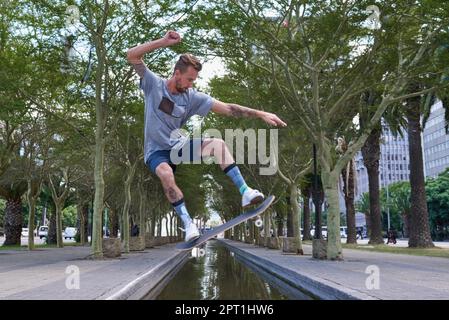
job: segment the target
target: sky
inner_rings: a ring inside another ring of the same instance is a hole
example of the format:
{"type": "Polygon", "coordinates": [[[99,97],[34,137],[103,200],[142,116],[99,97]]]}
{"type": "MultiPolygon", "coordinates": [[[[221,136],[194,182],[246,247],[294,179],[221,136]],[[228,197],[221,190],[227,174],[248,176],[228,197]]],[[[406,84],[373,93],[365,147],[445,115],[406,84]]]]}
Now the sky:
{"type": "Polygon", "coordinates": [[[215,76],[223,76],[225,73],[225,67],[223,62],[220,58],[216,57],[211,60],[207,61],[203,63],[203,67],[200,73],[199,74],[197,81],[196,80],[197,84],[200,88],[206,88],[207,86],[208,81],[215,76]]]}

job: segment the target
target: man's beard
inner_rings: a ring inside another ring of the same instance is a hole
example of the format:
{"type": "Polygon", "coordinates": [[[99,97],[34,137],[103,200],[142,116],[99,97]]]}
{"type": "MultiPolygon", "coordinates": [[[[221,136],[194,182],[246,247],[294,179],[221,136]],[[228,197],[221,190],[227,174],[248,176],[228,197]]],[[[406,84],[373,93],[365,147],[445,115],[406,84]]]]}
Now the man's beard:
{"type": "Polygon", "coordinates": [[[175,86],[176,84],[176,88],[178,92],[183,93],[187,91],[187,88],[183,88],[180,84],[179,81],[176,81],[175,86]]]}

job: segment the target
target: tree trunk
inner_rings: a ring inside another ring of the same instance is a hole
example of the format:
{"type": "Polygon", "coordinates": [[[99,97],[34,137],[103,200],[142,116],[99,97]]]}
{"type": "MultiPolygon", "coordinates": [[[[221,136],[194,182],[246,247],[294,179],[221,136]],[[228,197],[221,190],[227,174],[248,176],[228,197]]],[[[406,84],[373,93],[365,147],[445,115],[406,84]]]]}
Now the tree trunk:
{"type": "Polygon", "coordinates": [[[153,213],[150,219],[150,237],[153,238],[154,238],[156,234],[155,232],[156,230],[155,231],[156,225],[156,220],[154,212],[156,211],[153,211],[153,213]]]}
{"type": "Polygon", "coordinates": [[[21,245],[21,235],[23,219],[21,197],[17,198],[11,198],[7,199],[5,211],[4,221],[5,235],[5,240],[3,245],[21,245]]]}
{"type": "Polygon", "coordinates": [[[165,224],[166,232],[166,236],[167,236],[171,235],[169,233],[169,219],[167,218],[167,214],[165,217],[165,224]]]}
{"type": "Polygon", "coordinates": [[[28,250],[32,250],[35,248],[34,241],[34,234],[35,224],[34,222],[35,218],[36,198],[31,195],[28,194],[27,197],[28,206],[29,210],[28,229],[29,229],[28,238],[28,250]]]}
{"type": "Polygon", "coordinates": [[[277,234],[279,236],[284,236],[284,218],[279,207],[277,207],[276,212],[276,216],[277,234]]]}
{"type": "MultiPolygon", "coordinates": [[[[324,201],[324,193],[323,189],[322,184],[317,181],[317,186],[312,188],[313,201],[315,212],[315,230],[314,237],[312,238],[318,239],[322,239],[322,205],[324,201]]],[[[318,181],[319,177],[318,173],[316,178],[318,181]]]]}
{"type": "Polygon", "coordinates": [[[118,238],[119,224],[119,218],[117,212],[119,211],[114,207],[112,208],[110,208],[110,212],[109,216],[111,227],[110,233],[110,237],[118,238]]]}
{"type": "Polygon", "coordinates": [[[410,222],[410,213],[408,212],[402,214],[403,226],[403,234],[404,238],[409,238],[410,234],[409,232],[410,222]]]}
{"type": "Polygon", "coordinates": [[[340,233],[340,213],[338,185],[338,176],[335,176],[328,172],[322,171],[322,181],[325,195],[329,204],[327,220],[327,259],[334,260],[342,260],[343,256],[342,249],[340,233]]]}
{"type": "Polygon", "coordinates": [[[55,203],[55,208],[56,208],[55,212],[56,224],[56,239],[58,249],[63,247],[62,228],[62,208],[63,204],[61,203],[55,203]]]}
{"type": "Polygon", "coordinates": [[[346,168],[342,170],[343,186],[344,186],[343,190],[345,201],[346,212],[347,228],[347,243],[355,244],[357,243],[356,236],[356,229],[355,212],[354,201],[355,195],[354,172],[354,164],[352,159],[346,168]]]}
{"type": "Polygon", "coordinates": [[[131,166],[128,162],[127,167],[128,168],[127,177],[124,187],[124,193],[125,197],[122,218],[123,216],[123,221],[122,240],[125,253],[129,253],[129,239],[130,235],[129,216],[129,210],[131,202],[131,184],[133,180],[136,166],[135,164],[131,166]]]}
{"type": "Polygon", "coordinates": [[[311,225],[310,205],[309,203],[310,201],[310,195],[308,194],[304,194],[303,197],[304,197],[303,210],[304,219],[303,236],[303,240],[312,240],[311,233],[310,235],[311,225]]]}
{"type": "Polygon", "coordinates": [[[97,105],[97,118],[95,154],[95,166],[94,170],[95,184],[94,209],[92,222],[91,251],[94,258],[103,258],[102,241],[102,214],[104,207],[104,141],[103,114],[101,105],[97,105]]]}
{"type": "Polygon", "coordinates": [[[80,237],[80,243],[83,247],[88,241],[88,204],[86,203],[82,203],[78,205],[80,222],[80,231],[79,229],[80,237]]]}
{"type": "Polygon", "coordinates": [[[373,130],[368,137],[362,149],[363,161],[368,173],[369,190],[370,212],[369,218],[370,218],[370,231],[369,238],[370,236],[369,244],[383,244],[381,217],[379,183],[379,169],[380,147],[380,140],[381,130],[380,127],[373,130]]]}
{"type": "Polygon", "coordinates": [[[430,233],[429,218],[426,199],[425,186],[425,182],[423,166],[423,159],[421,139],[420,110],[420,98],[407,99],[406,113],[408,124],[409,152],[410,166],[411,205],[410,215],[411,219],[410,228],[409,247],[434,247],[430,233]]]}
{"type": "Polygon", "coordinates": [[[104,180],[105,134],[105,126],[107,121],[106,116],[107,107],[108,103],[107,99],[108,93],[107,83],[105,84],[104,76],[109,77],[106,70],[106,50],[103,37],[106,24],[106,20],[108,15],[106,1],[106,11],[102,16],[102,21],[97,21],[98,25],[95,31],[91,31],[91,36],[95,46],[97,60],[97,64],[95,76],[95,106],[96,118],[95,141],[94,179],[95,187],[93,221],[91,250],[93,258],[103,258],[102,239],[102,219],[104,207],[104,200],[105,184],[104,180]]]}
{"type": "MultiPolygon", "coordinates": [[[[293,224],[293,219],[292,215],[293,213],[291,209],[291,200],[290,196],[287,196],[286,198],[287,208],[288,206],[287,215],[287,237],[294,237],[293,224]]],[[[290,189],[289,192],[290,194],[290,189]]]]}
{"type": "Polygon", "coordinates": [[[146,210],[145,194],[143,184],[141,181],[139,188],[140,201],[139,202],[139,226],[140,236],[145,238],[146,234],[145,219],[145,208],[146,210]]]}
{"type": "Polygon", "coordinates": [[[302,240],[300,234],[300,228],[299,223],[301,219],[300,207],[299,202],[299,190],[296,184],[292,183],[289,187],[290,191],[291,213],[292,224],[293,232],[292,237],[294,237],[294,245],[296,249],[298,254],[303,254],[302,244],[302,240]]]}
{"type": "Polygon", "coordinates": [[[371,228],[370,223],[371,225],[371,219],[369,213],[364,213],[366,225],[366,233],[369,238],[370,236],[371,228]]]}
{"type": "Polygon", "coordinates": [[[161,213],[158,218],[157,231],[158,236],[161,237],[162,235],[162,213],[161,213]]]}
{"type": "Polygon", "coordinates": [[[48,231],[47,240],[47,244],[57,244],[57,233],[56,228],[57,230],[56,221],[56,210],[54,202],[50,202],[50,204],[51,210],[49,210],[50,220],[49,218],[50,223],[48,231]]]}

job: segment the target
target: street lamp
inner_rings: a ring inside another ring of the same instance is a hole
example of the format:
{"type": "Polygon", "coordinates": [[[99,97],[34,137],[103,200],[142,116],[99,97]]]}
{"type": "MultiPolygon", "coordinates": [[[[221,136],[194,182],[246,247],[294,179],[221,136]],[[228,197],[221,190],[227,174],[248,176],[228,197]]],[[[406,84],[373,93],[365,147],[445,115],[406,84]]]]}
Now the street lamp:
{"type": "MultiPolygon", "coordinates": [[[[389,195],[388,182],[390,181],[386,181],[385,185],[386,187],[386,195],[387,197],[386,201],[387,211],[387,233],[390,229],[390,217],[389,200],[389,195]]],[[[381,178],[384,174],[385,178],[387,175],[385,174],[383,165],[380,162],[379,166],[381,170],[381,178]]],[[[382,178],[381,180],[381,186],[382,184],[382,178]]],[[[386,178],[385,180],[387,180],[386,178]]]]}
{"type": "Polygon", "coordinates": [[[386,185],[387,204],[387,221],[388,227],[387,231],[391,230],[390,229],[390,216],[389,201],[389,197],[388,182],[386,185]]]}

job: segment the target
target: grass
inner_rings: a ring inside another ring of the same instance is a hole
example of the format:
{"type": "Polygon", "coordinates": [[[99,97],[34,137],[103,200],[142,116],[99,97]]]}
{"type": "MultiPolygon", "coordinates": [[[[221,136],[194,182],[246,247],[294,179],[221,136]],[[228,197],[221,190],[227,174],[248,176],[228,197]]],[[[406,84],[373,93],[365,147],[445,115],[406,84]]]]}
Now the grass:
{"type": "Polygon", "coordinates": [[[347,244],[343,243],[342,246],[347,249],[351,249],[377,252],[397,254],[405,254],[418,256],[441,257],[445,258],[449,258],[449,249],[439,247],[429,248],[416,248],[400,247],[390,246],[385,244],[375,245],[371,245],[363,244],[365,245],[355,244],[347,244]]]}
{"type": "MultiPolygon", "coordinates": [[[[416,248],[400,247],[391,245],[382,244],[378,245],[358,244],[350,244],[342,243],[343,249],[351,249],[367,251],[386,253],[399,254],[405,254],[419,256],[440,257],[445,258],[449,258],[449,249],[439,247],[429,248],[416,248]]],[[[303,245],[304,244],[312,245],[312,241],[303,241],[303,245]]]]}

